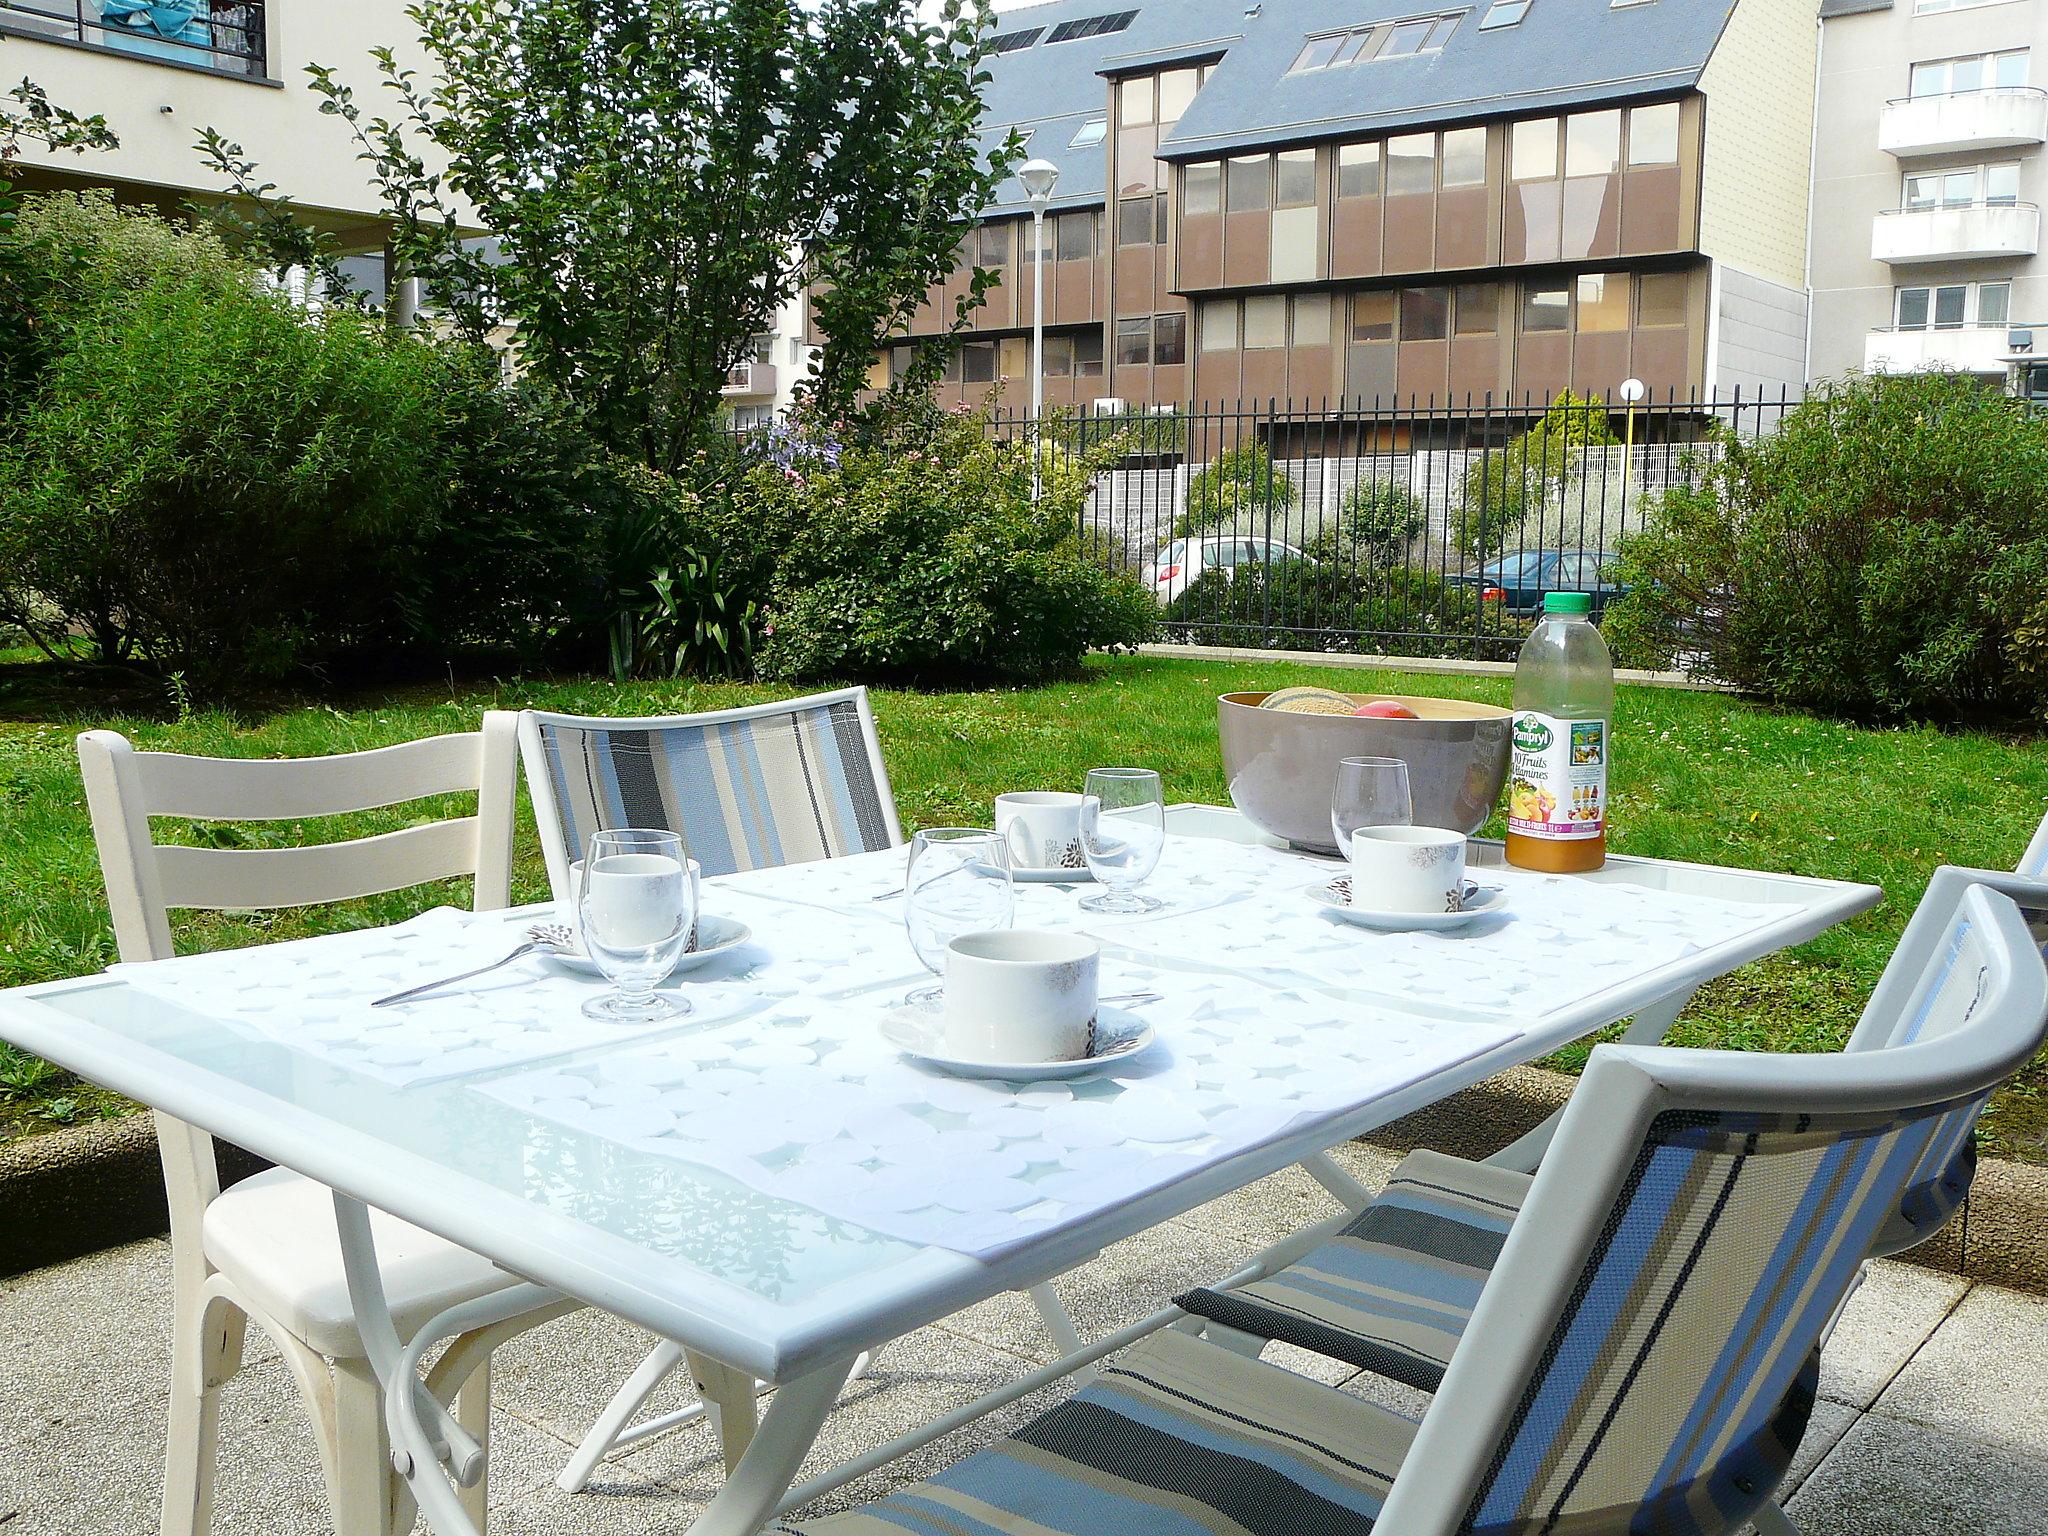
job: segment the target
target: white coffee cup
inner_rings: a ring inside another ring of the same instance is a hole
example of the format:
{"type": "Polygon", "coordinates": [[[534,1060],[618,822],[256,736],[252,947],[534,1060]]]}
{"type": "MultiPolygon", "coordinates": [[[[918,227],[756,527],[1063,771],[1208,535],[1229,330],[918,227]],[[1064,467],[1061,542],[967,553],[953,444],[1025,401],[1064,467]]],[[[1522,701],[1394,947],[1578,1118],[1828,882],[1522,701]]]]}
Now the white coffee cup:
{"type": "MultiPolygon", "coordinates": [[[[569,865],[568,891],[558,897],[555,904],[557,921],[577,934],[577,943],[582,944],[579,901],[584,885],[585,860],[578,859],[569,865]]],[[[684,953],[694,953],[698,947],[703,918],[701,865],[696,859],[686,859],[690,883],[692,910],[695,915],[684,953]]]]}
{"type": "Polygon", "coordinates": [[[1462,911],[1466,864],[1466,837],[1452,829],[1405,826],[1375,826],[1356,829],[1349,847],[1351,907],[1383,913],[1442,913],[1462,911]]]}
{"type": "Polygon", "coordinates": [[[946,1050],[964,1060],[999,1062],[1079,1061],[1089,1053],[1097,1011],[1100,945],[1077,935],[1019,930],[991,930],[956,936],[947,948],[943,1009],[946,1050]]]}
{"type": "Polygon", "coordinates": [[[994,802],[994,829],[1007,843],[1013,868],[1022,870],[1067,869],[1079,872],[1087,868],[1080,843],[1080,822],[1084,796],[1074,792],[1017,792],[999,795],[994,802]]]}

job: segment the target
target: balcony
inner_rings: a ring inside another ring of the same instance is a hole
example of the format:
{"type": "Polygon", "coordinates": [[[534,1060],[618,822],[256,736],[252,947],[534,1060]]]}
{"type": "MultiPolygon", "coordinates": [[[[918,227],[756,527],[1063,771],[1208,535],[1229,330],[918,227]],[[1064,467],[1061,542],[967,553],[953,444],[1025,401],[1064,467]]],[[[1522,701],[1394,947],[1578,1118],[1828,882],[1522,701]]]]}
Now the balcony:
{"type": "Polygon", "coordinates": [[[1908,328],[1886,327],[1873,330],[1866,337],[1864,371],[1868,373],[1906,373],[1931,370],[1946,370],[1981,375],[2004,376],[2011,353],[2009,332],[2031,328],[1994,324],[1933,328],[1908,328]]]}
{"type": "Polygon", "coordinates": [[[2032,256],[2037,251],[2040,219],[2037,205],[2026,203],[1976,203],[1881,211],[1873,222],[1871,258],[1896,265],[1964,259],[2032,256]]]}
{"type": "Polygon", "coordinates": [[[267,76],[265,1],[190,0],[182,9],[174,3],[146,6],[123,0],[0,0],[0,32],[51,40],[159,60],[214,72],[261,79],[267,76]]]}
{"type": "Polygon", "coordinates": [[[2048,91],[2031,87],[2006,87],[1900,99],[1889,101],[1880,118],[1879,147],[1899,158],[2035,145],[2048,141],[2048,91]]]}
{"type": "Polygon", "coordinates": [[[772,363],[760,360],[752,360],[739,363],[729,370],[721,389],[721,396],[729,398],[773,396],[777,388],[777,367],[772,363]]]}

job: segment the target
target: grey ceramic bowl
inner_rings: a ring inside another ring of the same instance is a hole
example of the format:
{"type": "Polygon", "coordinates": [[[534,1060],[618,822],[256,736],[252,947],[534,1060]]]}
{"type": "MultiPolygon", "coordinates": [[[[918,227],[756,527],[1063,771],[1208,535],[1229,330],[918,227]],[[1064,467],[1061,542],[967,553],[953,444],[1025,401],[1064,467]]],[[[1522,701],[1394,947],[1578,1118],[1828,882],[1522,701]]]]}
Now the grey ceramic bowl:
{"type": "Polygon", "coordinates": [[[1357,695],[1358,700],[1393,699],[1415,711],[1419,719],[1360,717],[1260,709],[1265,692],[1221,694],[1217,706],[1223,764],[1233,805],[1261,829],[1299,847],[1325,853],[1336,853],[1330,819],[1337,764],[1347,756],[1396,757],[1408,763],[1415,824],[1476,832],[1492,813],[1506,781],[1510,755],[1510,711],[1465,701],[1393,695],[1357,695]]]}

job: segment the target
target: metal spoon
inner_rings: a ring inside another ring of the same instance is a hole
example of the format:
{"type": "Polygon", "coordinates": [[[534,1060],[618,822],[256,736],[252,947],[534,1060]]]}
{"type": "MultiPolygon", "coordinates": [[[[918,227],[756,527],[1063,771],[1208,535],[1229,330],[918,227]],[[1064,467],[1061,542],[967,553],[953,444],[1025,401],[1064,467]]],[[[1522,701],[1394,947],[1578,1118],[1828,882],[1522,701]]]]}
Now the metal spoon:
{"type": "Polygon", "coordinates": [[[537,923],[527,929],[527,941],[499,960],[463,973],[443,978],[375,1000],[370,1006],[381,1007],[413,999],[456,983],[495,971],[535,951],[544,950],[554,953],[573,953],[575,948],[574,934],[568,926],[554,923],[537,923]]]}

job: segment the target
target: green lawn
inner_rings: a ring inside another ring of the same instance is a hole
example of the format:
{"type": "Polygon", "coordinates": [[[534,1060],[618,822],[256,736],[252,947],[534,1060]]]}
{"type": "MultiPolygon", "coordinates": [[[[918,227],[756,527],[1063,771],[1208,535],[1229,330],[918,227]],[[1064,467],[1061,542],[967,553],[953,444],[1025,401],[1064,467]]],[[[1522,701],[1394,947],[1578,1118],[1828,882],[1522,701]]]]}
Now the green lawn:
{"type": "MultiPolygon", "coordinates": [[[[1748,968],[1701,992],[1679,1026],[1684,1043],[1744,1048],[1831,1049],[1844,1038],[1934,866],[1945,863],[2011,868],[2048,803],[2048,741],[1918,728],[1866,730],[1709,694],[1624,687],[1615,728],[1614,844],[1620,851],[1880,883],[1888,897],[1875,911],[1797,951],[1748,968]]],[[[585,680],[414,687],[176,719],[130,701],[124,708],[25,664],[0,668],[0,986],[93,972],[114,958],[70,737],[86,725],[114,725],[145,747],[246,756],[336,753],[467,727],[490,705],[631,714],[707,709],[767,698],[787,690],[694,683],[613,685],[585,680]]],[[[1213,719],[1217,692],[1307,683],[1507,701],[1507,681],[1142,658],[1092,661],[1079,679],[1026,689],[953,693],[878,692],[874,703],[905,826],[984,821],[993,794],[1020,786],[1075,787],[1090,765],[1136,762],[1161,769],[1170,799],[1225,801],[1213,719]]],[[[122,1112],[119,1102],[0,1047],[0,1138],[81,1117],[122,1112]]],[[[196,918],[182,934],[186,947],[219,947],[389,920],[452,895],[429,889],[304,915],[196,918]]],[[[2048,1163],[2048,1068],[2039,1067],[1997,1100],[1986,1129],[1990,1150],[2048,1163]]],[[[293,841],[337,835],[341,827],[167,828],[178,838],[293,841]]],[[[523,897],[545,895],[537,842],[523,827],[517,885],[523,897]]],[[[347,818],[349,834],[402,824],[390,816],[347,818]]]]}

